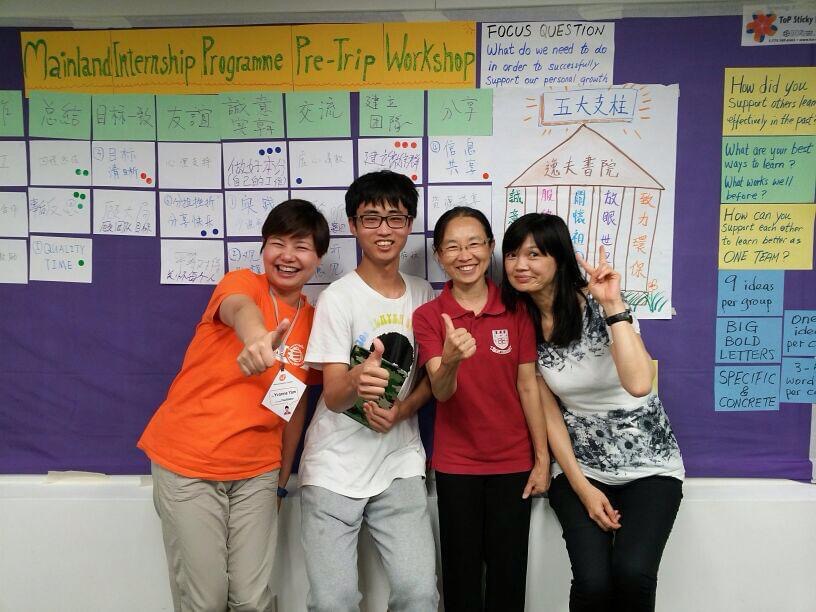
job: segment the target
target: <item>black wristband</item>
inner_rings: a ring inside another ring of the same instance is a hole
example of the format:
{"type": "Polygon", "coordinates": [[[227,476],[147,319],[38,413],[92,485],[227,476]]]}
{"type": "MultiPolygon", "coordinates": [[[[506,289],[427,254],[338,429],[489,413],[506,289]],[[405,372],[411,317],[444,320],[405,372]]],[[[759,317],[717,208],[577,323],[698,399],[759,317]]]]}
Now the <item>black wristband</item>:
{"type": "Polygon", "coordinates": [[[288,494],[288,490],[285,487],[279,486],[277,488],[277,497],[281,498],[285,498],[288,494]]]}
{"type": "Polygon", "coordinates": [[[622,312],[609,316],[605,320],[607,326],[610,326],[618,322],[625,321],[629,323],[633,323],[633,319],[631,310],[627,309],[622,312]]]}

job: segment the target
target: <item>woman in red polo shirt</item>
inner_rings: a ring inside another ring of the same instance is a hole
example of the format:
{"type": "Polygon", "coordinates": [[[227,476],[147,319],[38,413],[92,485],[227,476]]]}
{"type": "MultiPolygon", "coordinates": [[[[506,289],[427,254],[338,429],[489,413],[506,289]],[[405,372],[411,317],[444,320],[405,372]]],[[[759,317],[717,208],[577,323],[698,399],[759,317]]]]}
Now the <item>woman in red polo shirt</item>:
{"type": "Polygon", "coordinates": [[[420,366],[425,364],[437,402],[432,465],[436,471],[445,611],[524,611],[531,495],[546,491],[549,481],[549,460],[544,416],[540,406],[535,371],[536,353],[535,332],[525,311],[514,313],[504,309],[499,290],[485,275],[492,257],[495,241],[488,221],[480,210],[459,206],[444,213],[434,228],[434,253],[450,279],[439,297],[414,311],[414,331],[420,347],[420,366]],[[486,564],[486,586],[482,588],[482,563],[486,564]]]}

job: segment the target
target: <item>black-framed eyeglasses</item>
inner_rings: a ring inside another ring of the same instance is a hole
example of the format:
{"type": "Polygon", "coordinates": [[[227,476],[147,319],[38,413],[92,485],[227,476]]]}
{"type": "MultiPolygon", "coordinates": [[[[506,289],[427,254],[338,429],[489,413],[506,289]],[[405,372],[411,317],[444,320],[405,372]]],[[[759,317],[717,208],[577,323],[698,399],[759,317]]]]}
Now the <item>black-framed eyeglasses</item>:
{"type": "Polygon", "coordinates": [[[412,218],[410,215],[398,214],[387,215],[369,214],[357,215],[351,218],[359,221],[364,228],[369,229],[375,229],[379,228],[384,220],[389,228],[394,229],[401,229],[407,226],[412,218]]]}

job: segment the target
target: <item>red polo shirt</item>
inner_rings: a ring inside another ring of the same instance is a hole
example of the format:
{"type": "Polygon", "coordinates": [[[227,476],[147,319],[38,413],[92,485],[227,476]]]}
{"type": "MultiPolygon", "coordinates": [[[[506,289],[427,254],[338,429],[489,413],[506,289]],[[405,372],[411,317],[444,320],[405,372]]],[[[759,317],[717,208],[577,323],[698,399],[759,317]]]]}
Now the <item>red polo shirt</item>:
{"type": "Polygon", "coordinates": [[[532,445],[516,385],[519,364],[535,362],[537,356],[534,330],[528,314],[523,308],[514,313],[506,310],[501,301],[499,289],[488,279],[488,299],[485,307],[478,317],[458,304],[451,293],[451,281],[446,284],[440,296],[418,308],[413,315],[414,333],[419,345],[419,365],[424,365],[429,359],[442,355],[446,327],[440,314],[446,313],[451,317],[454,327],[467,329],[476,340],[476,354],[460,363],[457,375],[457,390],[447,402],[437,402],[432,461],[432,466],[441,472],[456,474],[500,474],[527,471],[533,467],[532,445]]]}

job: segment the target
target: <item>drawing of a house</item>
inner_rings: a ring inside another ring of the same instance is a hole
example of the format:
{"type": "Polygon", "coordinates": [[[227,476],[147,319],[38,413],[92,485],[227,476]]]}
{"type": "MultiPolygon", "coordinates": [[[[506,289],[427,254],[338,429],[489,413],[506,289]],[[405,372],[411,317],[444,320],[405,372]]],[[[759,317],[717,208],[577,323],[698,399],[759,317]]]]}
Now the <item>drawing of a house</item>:
{"type": "Polygon", "coordinates": [[[622,289],[627,292],[649,293],[656,289],[649,273],[662,192],[666,189],[646,170],[605,137],[585,125],[581,125],[575,132],[531,165],[505,188],[506,202],[505,227],[523,214],[534,212],[557,214],[566,221],[576,250],[594,266],[600,244],[604,245],[610,264],[622,274],[622,289]]]}

